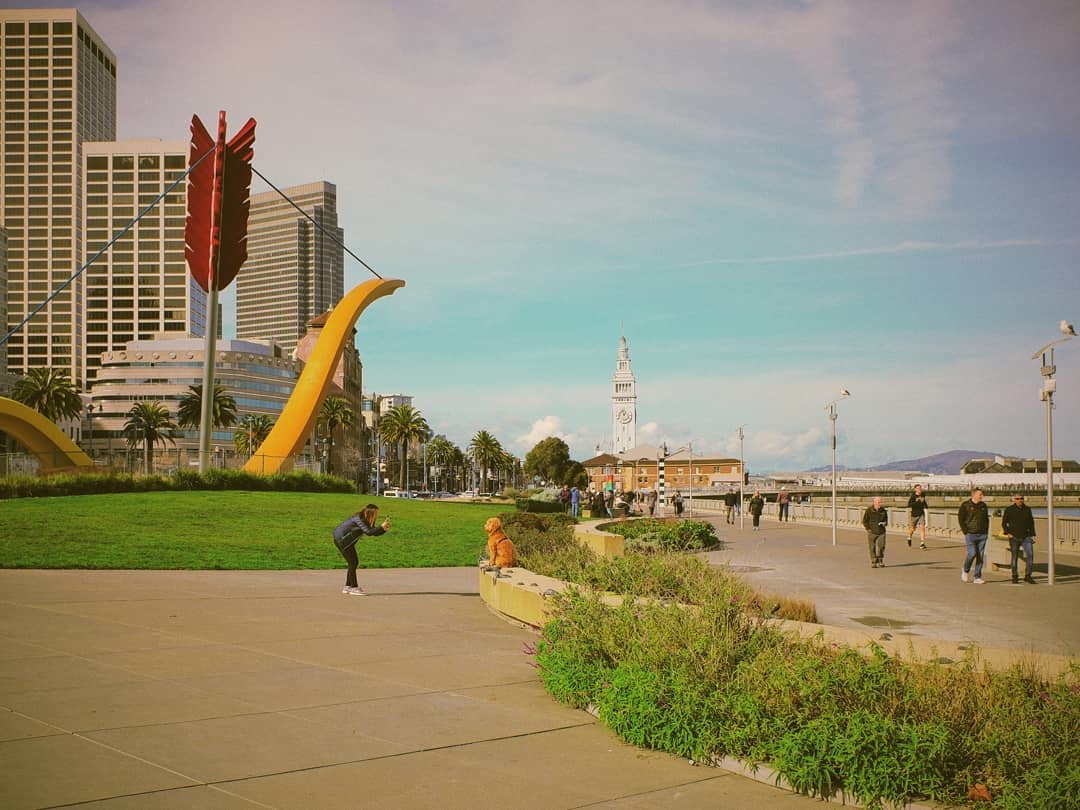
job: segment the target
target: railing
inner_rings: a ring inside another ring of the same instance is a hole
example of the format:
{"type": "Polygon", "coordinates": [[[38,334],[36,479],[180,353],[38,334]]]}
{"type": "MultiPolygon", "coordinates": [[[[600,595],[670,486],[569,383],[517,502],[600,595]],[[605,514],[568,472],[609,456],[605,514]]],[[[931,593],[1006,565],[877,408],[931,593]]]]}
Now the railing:
{"type": "MultiPolygon", "coordinates": [[[[963,535],[957,520],[957,508],[927,509],[927,535],[936,537],[959,538],[963,535]]],[[[1080,516],[1055,514],[1055,538],[1058,548],[1080,551],[1080,516]]],[[[832,511],[830,503],[789,504],[789,521],[800,522],[828,525],[832,523],[832,511]]],[[[721,501],[694,498],[691,512],[689,500],[685,505],[684,516],[714,516],[724,514],[727,509],[721,501]]],[[[861,520],[867,505],[844,504],[838,503],[836,513],[838,527],[861,527],[861,520]]],[[[886,505],[888,512],[888,531],[907,533],[910,513],[906,508],[886,505]]],[[[1035,516],[1036,536],[1044,538],[1048,536],[1047,517],[1035,516]]],[[[778,504],[766,503],[763,518],[778,520],[778,504]]],[[[991,517],[991,534],[1000,530],[1000,517],[991,517]]],[[[673,513],[669,505],[664,513],[669,515],[673,513]]]]}

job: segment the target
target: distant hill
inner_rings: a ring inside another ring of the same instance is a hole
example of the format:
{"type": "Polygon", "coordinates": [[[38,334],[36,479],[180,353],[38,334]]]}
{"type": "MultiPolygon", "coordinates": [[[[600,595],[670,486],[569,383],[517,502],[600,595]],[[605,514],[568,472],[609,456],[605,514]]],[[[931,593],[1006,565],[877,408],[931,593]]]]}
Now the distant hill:
{"type": "Polygon", "coordinates": [[[967,450],[953,450],[929,456],[915,459],[894,461],[868,469],[872,471],[920,471],[928,473],[943,475],[960,473],[962,465],[974,458],[992,458],[996,455],[1004,455],[998,452],[967,450]]]}
{"type": "MultiPolygon", "coordinates": [[[[930,456],[920,458],[890,462],[882,465],[864,468],[869,471],[917,471],[939,475],[953,475],[960,474],[962,465],[974,458],[992,458],[997,455],[1005,455],[1000,453],[988,451],[962,450],[952,450],[930,456]]],[[[826,472],[831,470],[831,466],[824,466],[813,469],[809,472],[826,472]]],[[[853,471],[850,467],[838,465],[837,471],[853,471]]]]}

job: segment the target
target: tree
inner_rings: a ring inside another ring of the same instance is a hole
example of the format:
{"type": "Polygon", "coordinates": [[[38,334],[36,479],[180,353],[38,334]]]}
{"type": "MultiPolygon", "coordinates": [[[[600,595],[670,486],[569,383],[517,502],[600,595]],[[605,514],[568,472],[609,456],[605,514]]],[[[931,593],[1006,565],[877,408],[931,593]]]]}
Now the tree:
{"type": "Polygon", "coordinates": [[[52,368],[32,368],[21,378],[15,382],[12,392],[13,399],[37,411],[53,422],[76,418],[81,415],[83,406],[77,389],[68,373],[52,368]]]}
{"type": "Polygon", "coordinates": [[[234,433],[234,444],[238,454],[252,454],[266,439],[275,424],[269,415],[263,414],[247,414],[240,420],[234,433]]]}
{"type": "Polygon", "coordinates": [[[426,438],[431,435],[431,430],[421,412],[406,403],[389,410],[379,421],[379,434],[383,440],[392,445],[400,445],[401,449],[399,457],[400,467],[399,486],[407,489],[405,469],[409,443],[426,438]]]}
{"type": "Polygon", "coordinates": [[[173,435],[178,428],[171,418],[168,410],[162,402],[141,402],[136,404],[128,411],[123,433],[129,447],[137,447],[140,443],[144,446],[146,474],[152,474],[153,470],[152,451],[155,444],[175,443],[173,435]]]}
{"type": "Polygon", "coordinates": [[[531,477],[536,476],[545,481],[560,485],[566,483],[566,473],[571,463],[569,447],[563,439],[552,436],[544,439],[534,446],[526,456],[524,463],[524,472],[531,477]]]}
{"type": "Polygon", "coordinates": [[[450,470],[455,458],[455,450],[460,456],[460,452],[453,443],[443,436],[437,436],[428,443],[428,457],[434,465],[436,470],[435,481],[435,489],[439,490],[440,473],[450,470]]]}
{"type": "MultiPolygon", "coordinates": [[[[178,423],[181,428],[193,428],[197,429],[201,426],[202,408],[202,384],[188,385],[188,391],[181,398],[179,402],[177,418],[178,423]]],[[[234,398],[226,392],[225,386],[215,384],[212,405],[212,424],[215,429],[228,428],[236,424],[237,420],[237,406],[234,398]]]]}
{"type": "Polygon", "coordinates": [[[480,492],[484,492],[488,487],[487,475],[493,464],[497,461],[502,450],[501,445],[495,437],[485,430],[480,430],[471,440],[468,449],[468,455],[470,459],[480,466],[481,475],[480,492]]]}
{"type": "Polygon", "coordinates": [[[334,430],[339,427],[347,428],[352,426],[354,422],[354,411],[346,398],[338,396],[330,396],[325,399],[319,415],[318,422],[325,432],[329,440],[329,444],[327,452],[327,473],[332,472],[332,464],[334,441],[334,430]]]}
{"type": "Polygon", "coordinates": [[[588,489],[589,483],[589,476],[588,472],[580,462],[571,460],[564,474],[564,483],[571,487],[576,486],[582,490],[588,489]]]}

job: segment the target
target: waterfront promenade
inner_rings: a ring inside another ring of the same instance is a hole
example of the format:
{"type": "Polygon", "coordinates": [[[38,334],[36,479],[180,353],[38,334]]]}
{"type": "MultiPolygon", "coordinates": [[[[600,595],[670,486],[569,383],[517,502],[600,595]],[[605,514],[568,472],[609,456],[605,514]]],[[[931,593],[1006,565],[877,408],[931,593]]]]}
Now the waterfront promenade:
{"type": "MultiPolygon", "coordinates": [[[[819,803],[719,769],[692,766],[683,759],[623,745],[591,715],[555,704],[543,691],[527,651],[537,636],[490,613],[478,598],[475,568],[361,571],[368,598],[341,595],[342,571],[0,571],[0,806],[238,810],[254,808],[622,808],[811,808],[819,803]]],[[[939,541],[924,553],[891,539],[884,570],[868,567],[862,532],[844,531],[835,549],[823,527],[766,525],[760,533],[719,526],[726,547],[708,557],[743,570],[757,585],[814,599],[822,620],[887,633],[860,621],[875,616],[926,633],[1060,653],[1076,653],[1080,566],[1059,569],[1058,585],[1012,586],[997,575],[984,587],[960,583],[957,544],[939,541]]]]}

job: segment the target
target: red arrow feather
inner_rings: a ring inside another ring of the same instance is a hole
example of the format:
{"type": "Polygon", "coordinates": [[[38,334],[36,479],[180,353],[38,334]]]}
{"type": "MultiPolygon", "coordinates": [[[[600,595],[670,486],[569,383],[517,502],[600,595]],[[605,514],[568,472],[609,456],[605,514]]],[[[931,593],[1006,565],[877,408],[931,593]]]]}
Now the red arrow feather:
{"type": "Polygon", "coordinates": [[[192,117],[189,165],[196,167],[189,174],[185,236],[185,253],[192,275],[205,291],[225,289],[236,276],[247,257],[246,245],[252,171],[250,163],[253,155],[255,120],[251,118],[226,145],[225,138],[225,111],[220,111],[217,142],[211,137],[197,115],[192,117]],[[205,157],[211,151],[216,152],[212,157],[205,157]]]}

